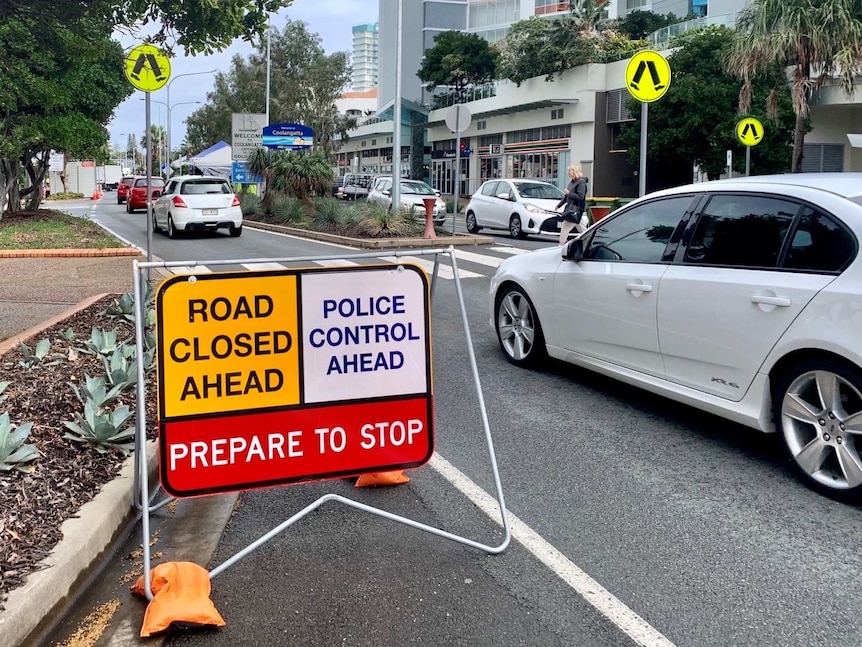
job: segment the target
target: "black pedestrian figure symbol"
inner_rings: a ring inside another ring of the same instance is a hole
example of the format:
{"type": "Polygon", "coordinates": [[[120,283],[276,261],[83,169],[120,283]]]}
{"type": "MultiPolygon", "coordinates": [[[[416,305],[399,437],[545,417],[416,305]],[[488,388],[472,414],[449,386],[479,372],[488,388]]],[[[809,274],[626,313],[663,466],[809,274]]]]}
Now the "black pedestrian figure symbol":
{"type": "Polygon", "coordinates": [[[144,70],[148,62],[150,68],[158,82],[163,81],[165,77],[155,55],[151,53],[140,53],[134,67],[130,73],[130,76],[134,79],[140,81],[140,75],[144,70]]]}
{"type": "Polygon", "coordinates": [[[639,64],[632,80],[630,84],[632,88],[638,91],[640,90],[639,84],[644,73],[648,69],[655,91],[659,91],[666,86],[662,83],[654,61],[645,61],[641,60],[639,64]]]}
{"type": "Polygon", "coordinates": [[[753,137],[755,141],[758,141],[761,137],[757,130],[756,126],[752,123],[747,123],[744,127],[741,136],[742,140],[748,139],[749,132],[753,137]]]}

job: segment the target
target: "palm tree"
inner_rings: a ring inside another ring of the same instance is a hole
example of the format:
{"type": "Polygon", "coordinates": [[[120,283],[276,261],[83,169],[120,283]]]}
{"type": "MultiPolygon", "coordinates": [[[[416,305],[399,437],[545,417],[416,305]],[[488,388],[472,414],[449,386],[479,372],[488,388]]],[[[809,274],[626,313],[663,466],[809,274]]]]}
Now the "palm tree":
{"type": "Polygon", "coordinates": [[[261,206],[267,213],[271,212],[272,205],[277,189],[274,182],[274,176],[278,155],[278,151],[263,147],[258,147],[251,152],[247,160],[247,164],[250,172],[263,178],[265,182],[265,192],[262,198],[261,206]]]}
{"type": "Polygon", "coordinates": [[[310,215],[314,210],[314,205],[311,199],[312,195],[325,193],[334,180],[334,175],[327,156],[321,152],[306,153],[290,152],[278,159],[273,180],[273,187],[297,198],[305,204],[310,215]]]}
{"type": "MultiPolygon", "coordinates": [[[[725,64],[729,73],[742,80],[738,108],[744,115],[750,108],[754,78],[769,75],[776,65],[790,69],[789,79],[796,120],[793,143],[792,172],[801,172],[804,140],[808,122],[810,101],[829,76],[837,76],[846,94],[852,97],[855,77],[862,68],[862,10],[856,0],[755,0],[738,15],[734,35],[725,64]]],[[[767,113],[773,118],[777,111],[776,93],[773,89],[767,101],[767,113]]]]}

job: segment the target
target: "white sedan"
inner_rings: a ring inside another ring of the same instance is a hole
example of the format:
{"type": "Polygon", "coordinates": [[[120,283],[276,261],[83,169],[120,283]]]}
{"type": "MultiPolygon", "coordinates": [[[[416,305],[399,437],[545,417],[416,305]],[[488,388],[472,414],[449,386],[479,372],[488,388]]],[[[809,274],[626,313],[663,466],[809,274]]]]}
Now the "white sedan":
{"type": "MultiPolygon", "coordinates": [[[[442,224],[446,218],[446,203],[440,198],[438,193],[430,186],[424,182],[416,180],[402,180],[400,200],[402,208],[413,213],[414,218],[424,222],[425,214],[424,199],[436,198],[432,213],[435,224],[442,224]]],[[[385,176],[377,179],[367,197],[368,202],[376,203],[391,209],[392,200],[391,196],[392,182],[391,176],[385,176]]]]}
{"type": "Polygon", "coordinates": [[[546,355],[590,369],[764,432],[778,432],[798,475],[812,488],[839,499],[859,499],[862,494],[862,263],[858,253],[862,230],[862,173],[838,174],[794,174],[733,179],[675,188],[645,196],[602,220],[563,247],[548,248],[506,259],[490,283],[491,321],[506,359],[517,365],[532,364],[546,355]]]}
{"type": "Polygon", "coordinates": [[[561,215],[555,211],[556,206],[563,197],[563,191],[549,183],[535,180],[502,179],[486,181],[473,195],[466,208],[466,228],[471,233],[477,233],[484,228],[508,230],[511,238],[523,238],[530,234],[556,234],[560,232],[561,215]]]}
{"type": "Polygon", "coordinates": [[[200,231],[211,231],[226,227],[231,237],[239,237],[242,232],[243,217],[239,199],[228,180],[222,177],[189,175],[176,177],[169,180],[164,192],[153,205],[153,232],[165,231],[169,237],[176,238],[181,232],[200,231]]]}

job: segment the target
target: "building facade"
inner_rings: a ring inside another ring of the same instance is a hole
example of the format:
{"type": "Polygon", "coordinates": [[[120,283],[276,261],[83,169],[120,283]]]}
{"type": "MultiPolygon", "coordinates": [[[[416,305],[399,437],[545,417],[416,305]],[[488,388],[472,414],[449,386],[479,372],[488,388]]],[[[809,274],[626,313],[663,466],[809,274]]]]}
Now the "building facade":
{"type": "Polygon", "coordinates": [[[353,26],[352,89],[356,92],[363,92],[377,88],[378,80],[379,56],[379,23],[367,23],[353,26]]]}

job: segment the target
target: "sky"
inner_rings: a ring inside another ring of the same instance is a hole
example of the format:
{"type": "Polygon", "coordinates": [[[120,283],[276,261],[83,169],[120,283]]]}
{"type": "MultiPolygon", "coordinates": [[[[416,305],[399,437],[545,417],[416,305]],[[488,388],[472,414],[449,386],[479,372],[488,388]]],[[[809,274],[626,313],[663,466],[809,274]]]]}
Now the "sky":
{"type": "MultiPolygon", "coordinates": [[[[295,0],[292,4],[273,16],[272,24],[282,30],[287,19],[300,20],[306,23],[311,31],[318,34],[327,53],[352,50],[352,25],[378,21],[379,0],[295,0]]],[[[171,124],[171,147],[176,148],[184,140],[186,130],[184,121],[188,116],[206,102],[206,94],[213,89],[213,74],[206,73],[182,77],[170,86],[171,124]]],[[[113,120],[108,125],[111,143],[124,150],[129,134],[135,134],[139,143],[145,130],[145,92],[136,91],[116,109],[113,120]]],[[[171,78],[192,72],[207,72],[211,70],[228,71],[231,58],[237,54],[245,56],[253,52],[251,44],[237,40],[231,47],[219,53],[208,56],[186,57],[178,46],[175,50],[175,57],[171,61],[171,78]]],[[[167,90],[164,88],[151,94],[151,122],[167,126],[167,90]]],[[[140,41],[140,37],[123,36],[120,40],[124,47],[132,47],[140,41]]]]}

